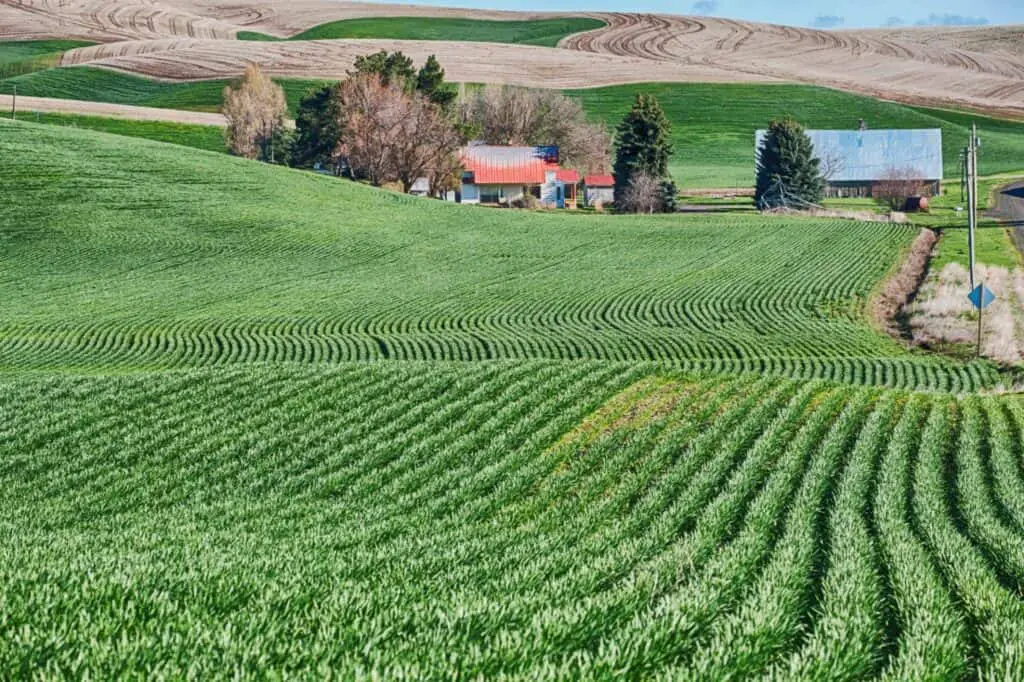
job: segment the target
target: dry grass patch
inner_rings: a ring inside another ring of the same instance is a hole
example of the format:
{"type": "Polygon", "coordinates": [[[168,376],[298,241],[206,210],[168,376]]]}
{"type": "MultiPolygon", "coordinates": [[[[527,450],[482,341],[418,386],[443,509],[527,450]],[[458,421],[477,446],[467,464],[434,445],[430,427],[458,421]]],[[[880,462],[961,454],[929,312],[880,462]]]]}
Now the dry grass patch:
{"type": "Polygon", "coordinates": [[[570,446],[576,449],[584,448],[606,435],[619,430],[637,430],[671,413],[682,400],[691,394],[694,389],[693,384],[687,384],[661,377],[646,377],[617,394],[590,415],[549,449],[548,453],[570,446]]]}
{"type": "MultiPolygon", "coordinates": [[[[968,270],[958,263],[950,263],[927,280],[916,300],[908,308],[909,320],[914,342],[925,347],[964,346],[969,348],[976,343],[978,316],[967,296],[970,291],[968,270]]],[[[982,353],[984,357],[1006,364],[1016,364],[1024,360],[1024,272],[999,267],[979,265],[976,272],[978,282],[982,282],[997,295],[997,300],[984,311],[982,353]]]]}
{"type": "Polygon", "coordinates": [[[937,240],[936,234],[931,230],[923,229],[915,240],[897,273],[887,281],[881,292],[874,302],[873,313],[874,317],[889,334],[896,336],[903,336],[900,321],[900,313],[914,297],[926,274],[929,260],[937,240]]]}

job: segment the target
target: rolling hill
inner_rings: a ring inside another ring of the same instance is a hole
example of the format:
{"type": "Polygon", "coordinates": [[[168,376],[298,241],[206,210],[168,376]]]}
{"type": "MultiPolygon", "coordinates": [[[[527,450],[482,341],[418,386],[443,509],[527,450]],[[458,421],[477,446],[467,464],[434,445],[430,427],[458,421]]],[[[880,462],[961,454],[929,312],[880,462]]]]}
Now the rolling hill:
{"type": "Polygon", "coordinates": [[[754,217],[631,218],[506,212],[419,200],[315,175],[192,150],[70,129],[0,121],[0,187],[14,199],[0,219],[7,265],[0,292],[7,304],[0,332],[0,367],[173,367],[259,361],[582,359],[661,361],[696,369],[744,370],[892,385],[956,389],[998,381],[990,365],[961,365],[910,353],[868,325],[865,300],[917,233],[907,227],[754,217]],[[40,262],[48,263],[45,277],[37,276],[40,262]]]}

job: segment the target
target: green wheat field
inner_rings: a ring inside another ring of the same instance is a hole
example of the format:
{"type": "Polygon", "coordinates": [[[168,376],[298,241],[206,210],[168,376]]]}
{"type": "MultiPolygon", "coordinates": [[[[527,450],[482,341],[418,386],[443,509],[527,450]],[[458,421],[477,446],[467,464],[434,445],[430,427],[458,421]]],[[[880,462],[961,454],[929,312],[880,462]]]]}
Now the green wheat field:
{"type": "Polygon", "coordinates": [[[627,216],[504,211],[428,201],[171,144],[31,121],[0,121],[0,623],[0,678],[7,679],[638,679],[1021,679],[1024,675],[1024,401],[999,391],[1020,379],[1014,370],[908,350],[873,326],[870,301],[917,234],[909,227],[816,219],[749,215],[627,216]]]}

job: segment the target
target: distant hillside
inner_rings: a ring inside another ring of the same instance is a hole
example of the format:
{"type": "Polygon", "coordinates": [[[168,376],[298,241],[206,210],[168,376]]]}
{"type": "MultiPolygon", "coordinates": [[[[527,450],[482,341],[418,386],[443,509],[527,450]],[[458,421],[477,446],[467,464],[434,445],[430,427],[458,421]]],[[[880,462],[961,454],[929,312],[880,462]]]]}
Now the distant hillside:
{"type": "Polygon", "coordinates": [[[581,99],[588,114],[613,126],[623,117],[637,91],[655,94],[672,124],[675,149],[671,170],[682,187],[741,187],[753,184],[754,130],[765,127],[773,117],[792,116],[809,128],[854,129],[862,117],[871,128],[941,128],[943,132],[943,150],[945,177],[959,178],[959,153],[968,140],[971,122],[979,126],[984,142],[980,163],[982,173],[991,174],[1024,170],[1024,123],[982,117],[946,110],[909,106],[824,88],[788,85],[710,84],[644,84],[570,91],[570,95],[581,99]]]}
{"type": "Polygon", "coordinates": [[[331,178],[183,148],[92,132],[0,120],[0,194],[10,198],[0,216],[0,240],[4,245],[0,367],[164,367],[271,361],[551,359],[658,360],[693,369],[742,370],[904,386],[971,387],[996,380],[990,364],[966,365],[912,353],[868,325],[863,302],[917,232],[901,226],[755,216],[633,217],[519,212],[463,206],[405,196],[331,178]]]}
{"type": "Polygon", "coordinates": [[[1024,58],[1024,25],[1000,26],[966,27],[958,26],[943,27],[914,27],[887,29],[861,30],[854,33],[863,36],[869,36],[878,40],[918,43],[933,48],[1009,55],[1018,58],[1024,58]]]}

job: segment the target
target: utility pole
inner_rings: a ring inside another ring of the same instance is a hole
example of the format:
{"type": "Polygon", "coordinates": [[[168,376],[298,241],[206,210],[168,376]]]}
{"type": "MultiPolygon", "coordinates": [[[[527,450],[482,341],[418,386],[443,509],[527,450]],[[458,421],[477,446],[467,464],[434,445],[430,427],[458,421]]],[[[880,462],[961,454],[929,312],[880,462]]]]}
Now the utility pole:
{"type": "Polygon", "coordinates": [[[977,224],[977,209],[978,205],[977,188],[977,160],[978,142],[976,124],[972,124],[971,135],[967,151],[967,157],[966,161],[967,169],[968,215],[968,241],[970,286],[973,291],[975,287],[975,232],[977,224]]]}
{"type": "Polygon", "coordinates": [[[11,116],[12,120],[16,120],[17,93],[17,86],[15,85],[13,86],[12,105],[12,111],[11,116]]]}

